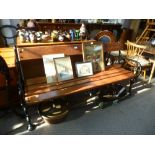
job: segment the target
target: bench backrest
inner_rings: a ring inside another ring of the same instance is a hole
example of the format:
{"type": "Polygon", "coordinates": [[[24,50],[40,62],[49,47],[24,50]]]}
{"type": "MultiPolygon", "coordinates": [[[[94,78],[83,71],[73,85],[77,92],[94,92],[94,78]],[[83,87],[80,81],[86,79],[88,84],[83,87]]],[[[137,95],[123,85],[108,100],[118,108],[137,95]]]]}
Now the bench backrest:
{"type": "MultiPolygon", "coordinates": [[[[75,62],[79,62],[82,61],[82,44],[68,44],[66,45],[58,45],[40,46],[26,47],[22,47],[18,48],[18,53],[24,76],[25,79],[28,79],[36,77],[40,77],[45,76],[45,74],[43,62],[42,56],[44,55],[53,54],[63,53],[67,56],[71,56],[72,65],[74,66],[75,62]]],[[[73,71],[75,75],[75,70],[73,67],[73,71]]]]}

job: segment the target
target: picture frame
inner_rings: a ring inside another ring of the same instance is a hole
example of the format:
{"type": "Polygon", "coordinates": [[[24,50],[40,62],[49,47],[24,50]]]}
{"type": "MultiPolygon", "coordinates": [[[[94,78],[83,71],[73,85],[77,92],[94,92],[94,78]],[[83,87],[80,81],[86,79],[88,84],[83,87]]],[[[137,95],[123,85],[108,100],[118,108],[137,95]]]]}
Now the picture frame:
{"type": "Polygon", "coordinates": [[[53,59],[56,58],[64,57],[65,56],[64,53],[59,53],[61,54],[54,54],[44,55],[42,56],[43,60],[44,68],[46,77],[47,83],[53,83],[57,82],[57,78],[55,66],[54,61],[53,59]]]}
{"type": "Polygon", "coordinates": [[[74,78],[72,65],[70,56],[66,56],[68,57],[56,58],[54,58],[55,67],[56,69],[57,77],[58,81],[62,81],[69,80],[74,78]]]}
{"type": "Polygon", "coordinates": [[[99,72],[103,70],[105,70],[104,55],[103,50],[103,46],[101,42],[87,42],[82,43],[82,48],[83,60],[84,62],[91,61],[93,66],[93,69],[94,73],[99,72]]]}
{"type": "Polygon", "coordinates": [[[77,77],[81,77],[93,75],[93,69],[92,62],[80,62],[75,64],[76,69],[77,77]]]}

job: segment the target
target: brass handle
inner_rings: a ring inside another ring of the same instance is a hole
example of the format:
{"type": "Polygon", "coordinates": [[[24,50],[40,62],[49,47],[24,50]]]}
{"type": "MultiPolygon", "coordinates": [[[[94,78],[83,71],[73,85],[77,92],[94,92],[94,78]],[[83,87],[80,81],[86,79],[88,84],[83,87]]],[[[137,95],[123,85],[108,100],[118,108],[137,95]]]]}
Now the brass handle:
{"type": "Polygon", "coordinates": [[[78,49],[78,48],[77,44],[75,47],[74,45],[74,49],[78,49]]]}
{"type": "Polygon", "coordinates": [[[19,51],[21,54],[24,50],[25,49],[19,49],[19,51]]]}

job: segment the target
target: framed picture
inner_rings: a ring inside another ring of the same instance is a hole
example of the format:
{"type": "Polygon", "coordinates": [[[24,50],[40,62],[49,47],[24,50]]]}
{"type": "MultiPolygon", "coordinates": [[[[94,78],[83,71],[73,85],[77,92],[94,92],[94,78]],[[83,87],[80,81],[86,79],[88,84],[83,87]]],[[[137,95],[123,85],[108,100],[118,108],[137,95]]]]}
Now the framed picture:
{"type": "Polygon", "coordinates": [[[60,81],[69,80],[74,78],[73,73],[73,71],[70,57],[69,56],[67,57],[59,58],[55,58],[54,61],[56,69],[58,81],[60,81]]]}
{"type": "Polygon", "coordinates": [[[76,63],[75,65],[76,67],[77,77],[81,77],[86,76],[93,75],[93,71],[92,62],[83,62],[79,63],[76,63]]]}
{"type": "Polygon", "coordinates": [[[103,48],[102,43],[98,42],[88,42],[90,43],[86,42],[88,43],[83,43],[82,46],[83,60],[86,61],[91,61],[93,65],[93,69],[94,73],[97,72],[101,72],[99,71],[105,70],[104,59],[103,48]]]}
{"type": "Polygon", "coordinates": [[[53,83],[57,82],[56,70],[55,69],[54,60],[53,59],[55,58],[64,57],[64,56],[63,52],[62,54],[57,54],[43,55],[42,58],[43,56],[43,61],[45,73],[46,77],[47,83],[53,83]]]}

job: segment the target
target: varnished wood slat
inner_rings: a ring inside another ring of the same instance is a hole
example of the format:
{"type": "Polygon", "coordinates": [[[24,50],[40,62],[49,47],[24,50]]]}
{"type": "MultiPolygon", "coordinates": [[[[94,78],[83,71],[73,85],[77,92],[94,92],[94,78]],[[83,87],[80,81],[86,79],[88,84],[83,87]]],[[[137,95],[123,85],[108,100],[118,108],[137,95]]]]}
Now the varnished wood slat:
{"type": "Polygon", "coordinates": [[[37,85],[33,85],[26,87],[26,91],[30,91],[28,92],[33,93],[35,91],[40,90],[40,92],[44,90],[45,92],[48,91],[54,90],[56,89],[60,89],[74,85],[79,84],[95,81],[108,78],[111,77],[115,77],[115,76],[127,74],[130,71],[120,69],[120,70],[117,71],[117,70],[112,73],[111,71],[111,73],[101,72],[103,74],[94,74],[96,75],[86,77],[81,79],[82,78],[78,78],[71,81],[70,79],[69,81],[65,83],[66,82],[56,84],[56,85],[51,86],[51,85],[44,84],[40,85],[42,84],[37,85]]]}
{"type": "Polygon", "coordinates": [[[40,90],[36,91],[38,93],[27,92],[26,97],[27,102],[37,102],[51,98],[56,98],[62,96],[63,96],[88,90],[93,89],[106,85],[119,82],[121,81],[128,80],[134,77],[134,74],[131,72],[124,69],[124,71],[123,72],[121,67],[120,70],[120,72],[118,68],[117,68],[120,73],[116,75],[107,77],[103,77],[105,76],[103,75],[99,78],[89,81],[84,81],[81,83],[80,84],[80,80],[72,83],[69,83],[65,86],[62,85],[58,86],[57,85],[57,90],[49,90],[46,92],[41,92],[40,90]]]}
{"type": "Polygon", "coordinates": [[[71,83],[72,81],[75,82],[80,80],[81,81],[87,79],[93,78],[93,80],[96,78],[98,78],[102,75],[107,76],[109,75],[110,77],[112,73],[114,76],[115,72],[116,74],[121,72],[120,71],[124,71],[122,72],[127,71],[122,68],[120,68],[120,65],[116,65],[115,68],[113,67],[110,68],[110,70],[108,69],[105,71],[103,71],[94,75],[90,76],[89,76],[78,78],[71,80],[67,81],[59,82],[55,84],[54,83],[52,84],[47,84],[46,82],[46,78],[44,77],[35,78],[27,80],[26,83],[26,87],[31,87],[32,89],[34,85],[34,87],[44,86],[42,87],[47,87],[57,85],[61,85],[61,84],[63,85],[67,83],[71,83]],[[119,68],[119,72],[117,69],[117,68],[119,68]]]}
{"type": "Polygon", "coordinates": [[[34,95],[26,97],[27,102],[29,103],[34,102],[38,102],[52,98],[62,97],[63,96],[70,95],[76,93],[82,92],[83,91],[87,91],[93,89],[94,89],[110,84],[118,83],[129,79],[133,77],[133,75],[134,74],[130,73],[127,75],[119,76],[115,78],[112,78],[114,77],[105,80],[105,79],[100,81],[96,81],[87,83],[81,85],[77,85],[73,87],[69,87],[66,89],[61,89],[53,91],[49,91],[45,93],[34,95]]]}
{"type": "Polygon", "coordinates": [[[111,67],[107,67],[106,70],[95,74],[91,76],[76,78],[76,74],[74,74],[74,79],[66,81],[58,82],[57,82],[53,84],[48,84],[46,83],[46,79],[43,68],[42,55],[50,54],[63,53],[66,55],[72,56],[71,57],[73,67],[77,61],[78,63],[78,60],[82,61],[80,56],[82,55],[82,48],[81,43],[76,43],[78,44],[73,43],[75,44],[68,44],[64,45],[56,44],[51,46],[47,45],[39,46],[34,46],[20,47],[18,52],[19,52],[20,59],[24,74],[25,82],[25,98],[27,103],[30,104],[34,104],[34,102],[38,102],[49,99],[54,98],[56,98],[80,92],[98,88],[109,84],[116,83],[121,81],[128,80],[134,77],[134,74],[131,72],[122,68],[120,65],[116,65],[111,67]],[[76,60],[75,57],[79,57],[76,60]],[[28,67],[30,65],[31,69],[28,67]]]}
{"type": "MultiPolygon", "coordinates": [[[[47,86],[46,81],[46,77],[34,77],[36,78],[27,79],[26,82],[26,86],[32,85],[35,84],[33,85],[39,84],[43,84],[44,82],[47,86]]],[[[105,74],[111,74],[111,71],[113,73],[118,70],[115,69],[119,68],[119,70],[123,70],[125,69],[121,68],[121,65],[117,64],[113,65],[115,66],[111,66],[106,68],[106,72],[100,72],[94,75],[91,76],[97,76],[101,74],[107,75],[105,74]]],[[[79,80],[80,79],[81,80],[86,78],[88,77],[80,77],[82,78],[73,79],[75,82],[75,80],[79,80]]],[[[59,82],[62,83],[67,83],[68,81],[63,81],[65,82],[59,82]]],[[[72,79],[70,80],[69,80],[69,82],[73,80],[72,79]]],[[[89,77],[91,77],[90,75],[89,77]]],[[[49,85],[51,85],[50,83],[49,85]]]]}
{"type": "Polygon", "coordinates": [[[33,85],[46,83],[46,77],[36,77],[34,78],[33,78],[26,80],[26,86],[33,85]]]}
{"type": "Polygon", "coordinates": [[[93,83],[94,81],[97,82],[97,81],[102,82],[100,81],[104,80],[108,79],[109,81],[109,78],[115,78],[119,76],[119,78],[124,78],[124,76],[128,77],[130,73],[128,72],[120,72],[122,73],[111,75],[113,76],[107,76],[105,77],[101,76],[95,79],[96,78],[90,78],[83,80],[79,81],[81,80],[75,82],[71,82],[63,85],[59,85],[51,87],[35,87],[31,88],[31,90],[26,89],[27,95],[32,94],[36,95],[37,94],[45,93],[45,92],[58,90],[63,89],[68,89],[70,87],[74,87],[78,85],[82,85],[88,83],[93,83]]]}

